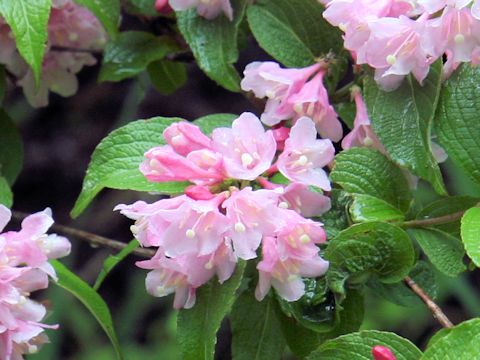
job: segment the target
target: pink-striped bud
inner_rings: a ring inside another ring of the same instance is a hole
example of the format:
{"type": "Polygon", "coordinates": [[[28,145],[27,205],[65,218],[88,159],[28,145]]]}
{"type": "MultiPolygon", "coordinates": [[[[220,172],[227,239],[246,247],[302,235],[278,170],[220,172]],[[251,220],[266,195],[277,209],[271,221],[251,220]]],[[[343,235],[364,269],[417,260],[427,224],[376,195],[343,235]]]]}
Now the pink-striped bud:
{"type": "Polygon", "coordinates": [[[396,358],[392,351],[388,348],[384,346],[374,346],[372,349],[372,354],[374,358],[374,360],[396,360],[396,358]]]}
{"type": "Polygon", "coordinates": [[[157,12],[161,14],[167,15],[171,13],[172,13],[173,9],[170,6],[168,0],[156,0],[155,5],[154,5],[157,12]]]}

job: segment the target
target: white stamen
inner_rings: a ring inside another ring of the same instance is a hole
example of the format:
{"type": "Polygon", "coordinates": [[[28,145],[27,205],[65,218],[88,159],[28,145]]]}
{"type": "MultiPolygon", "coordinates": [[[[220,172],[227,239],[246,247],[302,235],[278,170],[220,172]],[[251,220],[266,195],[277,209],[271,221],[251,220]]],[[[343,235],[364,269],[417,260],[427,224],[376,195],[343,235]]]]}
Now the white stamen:
{"type": "Polygon", "coordinates": [[[296,103],[294,106],[294,110],[297,114],[301,114],[303,111],[303,104],[301,103],[296,103]]]}
{"type": "Polygon", "coordinates": [[[174,145],[181,145],[185,143],[185,139],[183,135],[184,134],[180,134],[173,136],[171,139],[171,143],[174,145]]]}
{"type": "Polygon", "coordinates": [[[465,42],[465,38],[463,34],[457,34],[456,36],[455,34],[454,40],[456,44],[463,44],[465,42]]]}
{"type": "Polygon", "coordinates": [[[245,167],[247,167],[252,164],[254,160],[252,156],[248,153],[243,153],[241,156],[242,165],[245,167]]]}
{"type": "Polygon", "coordinates": [[[364,145],[368,147],[373,145],[373,143],[374,143],[372,138],[368,137],[367,136],[364,140],[364,145]]]}
{"type": "Polygon", "coordinates": [[[240,222],[237,222],[234,227],[236,232],[240,232],[242,233],[246,231],[246,228],[244,224],[240,222]]]}
{"type": "Polygon", "coordinates": [[[301,156],[300,156],[296,163],[301,166],[305,166],[308,162],[308,160],[307,156],[303,155],[301,156]]]}
{"type": "Polygon", "coordinates": [[[311,239],[307,234],[303,234],[299,239],[301,243],[305,244],[311,241],[311,239]]]}
{"type": "Polygon", "coordinates": [[[77,33],[73,32],[68,34],[68,39],[73,42],[77,41],[79,39],[79,35],[77,33]]]}
{"type": "Polygon", "coordinates": [[[275,92],[271,90],[267,90],[266,93],[265,93],[268,98],[271,99],[275,97],[275,92]]]}
{"type": "Polygon", "coordinates": [[[289,204],[287,202],[283,201],[281,202],[280,202],[278,206],[283,209],[287,209],[289,208],[289,204]]]}
{"type": "Polygon", "coordinates": [[[210,270],[213,268],[213,263],[214,262],[210,261],[208,262],[204,265],[205,269],[210,270]]]}
{"type": "Polygon", "coordinates": [[[185,236],[191,239],[194,238],[196,234],[194,230],[192,229],[188,229],[185,234],[187,235],[185,236]]]}
{"type": "Polygon", "coordinates": [[[288,276],[287,281],[288,281],[290,282],[295,280],[298,279],[298,275],[296,275],[292,274],[288,276]]]}
{"type": "Polygon", "coordinates": [[[161,167],[161,163],[157,160],[155,159],[151,159],[149,163],[150,167],[152,168],[156,168],[161,167]]]}
{"type": "Polygon", "coordinates": [[[390,65],[394,65],[396,62],[396,56],[392,54],[391,54],[386,57],[386,62],[390,65]]]}

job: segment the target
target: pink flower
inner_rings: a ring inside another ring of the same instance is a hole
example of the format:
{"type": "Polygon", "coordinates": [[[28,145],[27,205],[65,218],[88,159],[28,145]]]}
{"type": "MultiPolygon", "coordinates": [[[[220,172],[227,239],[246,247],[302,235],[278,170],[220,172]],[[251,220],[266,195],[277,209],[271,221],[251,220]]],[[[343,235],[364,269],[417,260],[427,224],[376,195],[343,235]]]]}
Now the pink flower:
{"type": "Polygon", "coordinates": [[[284,69],[280,68],[279,64],[274,62],[255,62],[248,64],[244,71],[244,78],[241,82],[241,86],[244,91],[251,91],[259,98],[268,98],[265,110],[261,117],[262,122],[269,126],[277,125],[281,120],[286,120],[294,116],[293,106],[288,101],[289,97],[293,94],[299,91],[312,75],[320,68],[320,64],[315,64],[309,67],[300,69],[284,69]]]}
{"type": "Polygon", "coordinates": [[[297,120],[290,133],[290,137],[285,143],[285,149],[279,157],[277,163],[278,168],[281,173],[290,180],[310,185],[318,186],[322,189],[327,191],[331,189],[330,182],[326,173],[322,168],[332,161],[334,157],[335,151],[331,141],[327,139],[316,140],[316,131],[314,123],[308,118],[304,117],[297,120]]]}
{"type": "Polygon", "coordinates": [[[193,151],[185,157],[178,154],[168,145],[157,147],[151,149],[145,153],[145,160],[140,166],[140,170],[149,181],[157,182],[174,181],[191,181],[200,185],[217,183],[222,181],[225,177],[223,174],[223,165],[222,158],[217,154],[207,149],[193,151]]]}
{"type": "Polygon", "coordinates": [[[161,248],[152,259],[144,261],[137,262],[137,266],[146,269],[153,269],[153,271],[149,272],[146,279],[146,287],[148,292],[153,296],[160,297],[175,293],[174,308],[190,308],[194,305],[196,289],[207,282],[216,274],[220,283],[222,283],[231,277],[235,268],[237,260],[230,247],[227,243],[222,243],[214,253],[202,256],[188,255],[171,258],[165,257],[161,248]]]}
{"type": "MultiPolygon", "coordinates": [[[[21,230],[5,232],[0,234],[0,358],[6,360],[23,359],[23,355],[35,353],[41,345],[49,340],[43,332],[45,327],[56,328],[56,326],[50,326],[40,323],[47,313],[44,306],[28,298],[31,292],[46,288],[48,284],[48,276],[55,278],[55,271],[47,260],[64,256],[70,252],[70,244],[67,239],[53,234],[47,236],[46,232],[53,223],[50,209],[28,216],[23,220],[21,230]]],[[[0,204],[0,232],[10,219],[11,213],[6,207],[0,204]]]]}
{"type": "Polygon", "coordinates": [[[376,78],[385,89],[389,89],[398,86],[403,77],[411,72],[421,84],[428,73],[431,61],[422,43],[426,20],[426,16],[422,16],[415,21],[401,15],[400,18],[382,18],[370,24],[371,34],[365,48],[366,56],[366,62],[377,70],[376,78]],[[381,81],[386,79],[386,84],[381,81]]]}
{"type": "Polygon", "coordinates": [[[310,217],[319,216],[331,209],[331,203],[330,198],[315,191],[310,190],[308,186],[304,184],[294,182],[286,187],[283,193],[280,197],[281,203],[278,205],[282,208],[287,208],[295,211],[305,217],[310,217]]]}
{"type": "Polygon", "coordinates": [[[315,244],[325,242],[325,233],[319,223],[304,219],[294,211],[284,210],[284,217],[288,220],[284,227],[279,230],[276,237],[265,237],[262,246],[263,259],[257,266],[259,273],[259,281],[255,293],[256,298],[260,301],[265,297],[272,285],[279,295],[288,301],[295,301],[302,297],[305,291],[301,277],[317,277],[323,275],[327,270],[329,264],[318,255],[318,249],[315,244]]]}
{"type": "Polygon", "coordinates": [[[226,215],[230,225],[230,229],[227,234],[232,240],[235,254],[240,258],[247,260],[257,257],[256,252],[264,235],[271,234],[281,220],[276,215],[276,211],[279,195],[275,191],[267,190],[261,190],[253,191],[249,186],[239,191],[234,191],[228,199],[223,203],[222,207],[226,209],[226,215]]]}
{"type": "Polygon", "coordinates": [[[454,64],[461,62],[470,62],[475,48],[480,46],[480,21],[473,17],[470,9],[465,8],[461,10],[451,7],[445,9],[441,17],[431,20],[427,26],[427,31],[426,36],[432,37],[430,42],[431,48],[428,50],[437,57],[445,53],[448,53],[448,60],[454,64]]]}
{"type": "Polygon", "coordinates": [[[107,42],[106,34],[96,17],[85,8],[76,4],[71,0],[54,1],[49,20],[48,29],[49,34],[48,45],[43,64],[41,81],[38,88],[35,83],[32,71],[26,68],[23,74],[19,76],[18,85],[22,86],[25,95],[30,103],[36,107],[46,106],[48,102],[48,93],[51,91],[65,97],[73,96],[78,90],[78,81],[75,75],[85,66],[95,65],[97,61],[95,57],[87,52],[79,52],[57,51],[52,49],[54,46],[92,50],[101,50],[107,42]]]}
{"type": "Polygon", "coordinates": [[[293,107],[296,114],[295,119],[306,116],[313,120],[316,126],[318,132],[323,138],[327,138],[336,142],[340,140],[343,134],[342,126],[333,107],[330,105],[327,91],[323,83],[323,78],[326,72],[325,70],[320,70],[314,78],[305,84],[299,92],[291,96],[288,101],[293,107]]]}
{"type": "Polygon", "coordinates": [[[355,91],[354,96],[356,107],[356,115],[354,121],[354,127],[350,133],[342,140],[342,147],[344,150],[349,149],[352,147],[372,147],[377,149],[384,154],[385,150],[371,127],[370,119],[369,119],[366,107],[360,92],[359,89],[355,91]]]}
{"type": "Polygon", "coordinates": [[[165,255],[169,257],[176,257],[184,255],[195,255],[199,256],[210,254],[216,250],[224,240],[229,224],[226,216],[220,213],[218,208],[220,203],[225,199],[225,194],[220,194],[211,200],[193,200],[186,196],[161,200],[151,205],[139,202],[129,206],[119,205],[115,209],[132,218],[136,218],[137,222],[132,230],[142,244],[149,246],[158,246],[164,249],[165,255]]]}
{"type": "Polygon", "coordinates": [[[213,142],[212,146],[214,150],[222,155],[225,171],[228,176],[232,178],[246,180],[253,180],[269,168],[276,152],[276,142],[271,130],[265,131],[259,119],[253,113],[243,113],[239,118],[234,121],[231,128],[218,128],[213,131],[212,136],[213,142]]]}
{"type": "Polygon", "coordinates": [[[433,14],[445,8],[447,5],[450,6],[456,7],[457,9],[461,9],[468,5],[468,4],[472,2],[472,0],[418,0],[418,4],[424,8],[429,14],[433,14]]]}
{"type": "Polygon", "coordinates": [[[135,220],[135,225],[132,225],[130,228],[135,238],[139,241],[142,246],[160,246],[162,239],[162,235],[171,222],[165,220],[160,216],[156,216],[157,212],[165,210],[173,210],[177,209],[186,201],[190,201],[188,197],[182,196],[173,198],[160,200],[152,204],[148,204],[142,201],[138,201],[133,204],[129,205],[122,204],[118,205],[114,208],[115,211],[120,210],[121,214],[131,219],[135,220]]]}
{"type": "Polygon", "coordinates": [[[228,19],[231,20],[233,19],[233,10],[229,0],[169,0],[170,6],[176,11],[181,11],[196,7],[198,14],[203,17],[209,20],[216,18],[222,11],[228,19]]]}
{"type": "Polygon", "coordinates": [[[204,134],[203,133],[198,126],[185,122],[178,122],[171,125],[164,130],[163,135],[168,145],[177,153],[183,156],[187,156],[191,152],[196,150],[211,149],[211,139],[204,134]]]}

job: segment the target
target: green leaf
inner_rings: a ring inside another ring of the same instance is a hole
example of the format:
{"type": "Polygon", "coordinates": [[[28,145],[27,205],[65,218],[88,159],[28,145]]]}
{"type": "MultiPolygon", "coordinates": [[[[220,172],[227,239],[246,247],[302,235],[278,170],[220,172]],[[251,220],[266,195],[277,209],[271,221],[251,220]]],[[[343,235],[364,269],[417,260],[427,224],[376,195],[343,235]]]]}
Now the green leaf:
{"type": "Polygon", "coordinates": [[[115,350],[118,359],[123,359],[119,343],[115,332],[111,315],[108,307],[100,295],[85,282],[61,263],[55,260],[51,261],[51,263],[55,269],[58,277],[56,284],[69,292],[82,302],[95,318],[98,322],[109,338],[115,350]]]}
{"type": "MultiPolygon", "coordinates": [[[[416,219],[421,220],[448,215],[467,210],[476,205],[480,200],[480,199],[466,196],[456,196],[452,197],[446,197],[429,204],[416,215],[416,219]]],[[[434,227],[450,234],[456,237],[460,238],[460,220],[456,220],[448,223],[436,225],[434,227]]]]}
{"type": "Polygon", "coordinates": [[[447,331],[442,333],[442,336],[431,342],[420,360],[442,360],[446,359],[471,360],[479,360],[480,358],[479,348],[480,340],[480,319],[476,318],[462,323],[447,331]]]}
{"type": "Polygon", "coordinates": [[[99,81],[119,81],[136,75],[146,70],[147,66],[154,61],[162,59],[169,53],[177,50],[178,46],[173,43],[171,39],[166,37],[158,37],[149,33],[138,31],[127,31],[119,34],[117,39],[107,44],[105,51],[101,70],[99,76],[99,81]]]}
{"type": "Polygon", "coordinates": [[[353,148],[339,154],[335,159],[335,165],[330,175],[332,181],[339,184],[349,193],[369,195],[385,201],[404,212],[407,211],[412,200],[412,196],[407,181],[399,168],[378,151],[367,148],[353,148]]]}
{"type": "Polygon", "coordinates": [[[117,254],[113,255],[109,255],[105,260],[103,264],[102,268],[94,284],[93,289],[97,291],[107,276],[116,266],[136,249],[140,246],[139,242],[135,239],[134,239],[128,243],[128,245],[117,254]]]}
{"type": "Polygon", "coordinates": [[[319,333],[308,329],[300,325],[294,318],[290,318],[279,312],[279,317],[283,333],[290,349],[294,354],[300,358],[304,358],[317,348],[321,344],[327,340],[331,339],[350,332],[358,331],[363,321],[364,313],[364,299],[360,292],[356,290],[350,289],[347,294],[346,298],[341,305],[343,306],[336,309],[337,315],[337,321],[335,326],[331,331],[319,333]]]}
{"type": "MultiPolygon", "coordinates": [[[[368,283],[368,285],[373,291],[377,295],[381,296],[387,300],[398,305],[407,307],[412,306],[420,306],[424,305],[417,295],[413,293],[409,287],[402,281],[392,284],[386,284],[382,283],[373,277],[368,283]]],[[[435,274],[430,264],[424,261],[418,261],[414,268],[411,271],[408,276],[414,280],[432,299],[435,299],[437,295],[437,286],[435,274]]]]}
{"type": "Polygon", "coordinates": [[[272,360],[281,359],[286,344],[282,334],[276,310],[277,304],[273,296],[269,296],[261,302],[257,301],[251,291],[245,291],[237,300],[234,305],[230,318],[232,331],[232,352],[234,360],[272,360]]]}
{"type": "Polygon", "coordinates": [[[73,0],[78,4],[85,7],[91,11],[97,18],[101,23],[111,38],[115,39],[118,33],[118,27],[120,19],[120,0],[73,0]]]}
{"type": "Polygon", "coordinates": [[[440,230],[432,228],[427,229],[410,229],[409,231],[414,237],[433,265],[441,272],[448,276],[454,277],[467,269],[463,261],[465,253],[463,246],[460,240],[440,230]]]}
{"type": "Polygon", "coordinates": [[[438,135],[438,140],[448,154],[458,166],[464,170],[471,180],[480,183],[480,124],[478,121],[478,115],[480,111],[480,88],[477,86],[480,80],[480,69],[471,67],[468,63],[460,67],[450,78],[446,83],[441,94],[437,120],[435,124],[438,135]]]}
{"type": "Polygon", "coordinates": [[[340,31],[326,22],[322,15],[324,9],[317,0],[258,0],[248,8],[247,17],[254,36],[262,48],[273,57],[288,67],[305,67],[314,63],[316,57],[327,54],[330,50],[339,51],[342,43],[340,31]]]}
{"type": "Polygon", "coordinates": [[[182,353],[182,360],[213,360],[216,341],[216,334],[224,317],[229,313],[235,300],[235,294],[241,283],[246,262],[242,261],[237,264],[235,272],[231,278],[223,284],[219,284],[217,279],[212,279],[208,284],[204,285],[197,290],[197,294],[195,306],[191,309],[183,309],[179,312],[177,322],[177,337],[182,353]]]}
{"type": "Polygon", "coordinates": [[[440,171],[431,149],[431,130],[441,88],[441,72],[442,64],[440,60],[430,67],[430,73],[421,86],[409,74],[398,89],[389,92],[381,91],[372,77],[366,77],[364,87],[364,93],[369,115],[375,132],[390,155],[394,162],[411,170],[414,174],[431,183],[436,191],[440,194],[446,194],[440,171]]]}
{"type": "Polygon", "coordinates": [[[134,15],[143,15],[150,16],[154,17],[159,15],[155,8],[155,0],[127,0],[125,3],[125,10],[130,13],[134,15]]]}
{"type": "Polygon", "coordinates": [[[82,190],[71,213],[72,217],[77,217],[103,188],[126,189],[141,191],[154,191],[167,194],[174,194],[181,193],[188,184],[184,182],[171,182],[155,183],[147,181],[139,169],[139,165],[143,161],[145,152],[153,147],[165,144],[162,134],[164,129],[175,122],[184,120],[179,118],[168,118],[157,117],[146,120],[138,120],[116,130],[103,139],[94,151],[83,183],[82,190]]]}
{"type": "Polygon", "coordinates": [[[8,115],[4,111],[0,109],[0,175],[6,179],[9,185],[12,185],[20,172],[22,167],[23,157],[23,147],[21,138],[15,125],[8,115]]]}
{"type": "Polygon", "coordinates": [[[393,333],[371,330],[341,336],[335,339],[327,341],[307,358],[309,360],[341,360],[364,359],[372,359],[371,351],[373,346],[381,345],[390,348],[398,360],[418,360],[422,354],[420,350],[412,343],[408,340],[393,333]]]}
{"type": "Polygon", "coordinates": [[[204,133],[208,135],[212,133],[214,129],[221,127],[231,127],[234,120],[239,117],[238,115],[226,113],[215,114],[209,115],[199,118],[194,121],[194,124],[200,127],[204,133]]]}
{"type": "Polygon", "coordinates": [[[0,0],[0,13],[13,32],[17,48],[21,55],[32,69],[37,85],[40,80],[43,59],[45,52],[46,44],[48,37],[47,27],[52,3],[52,0],[0,0]]]}
{"type": "Polygon", "coordinates": [[[147,68],[150,79],[155,89],[164,95],[170,95],[185,84],[187,80],[187,74],[186,65],[182,63],[166,60],[159,60],[149,64],[147,68]]]}
{"type": "Polygon", "coordinates": [[[353,221],[356,222],[381,221],[404,221],[404,215],[401,211],[384,201],[375,197],[369,195],[355,194],[353,197],[353,201],[350,207],[350,213],[353,221]]]}
{"type": "Polygon", "coordinates": [[[1,204],[9,208],[11,208],[11,207],[13,203],[13,196],[12,192],[8,183],[4,177],[0,176],[0,204],[1,204]]]}
{"type": "Polygon", "coordinates": [[[342,297],[345,293],[345,282],[349,281],[353,283],[365,282],[370,275],[376,275],[381,282],[388,283],[394,283],[402,280],[410,271],[414,264],[415,254],[411,240],[405,231],[389,223],[372,222],[355,225],[341,232],[330,242],[325,252],[325,258],[330,261],[330,268],[326,275],[330,288],[342,297]]]}
{"type": "Polygon", "coordinates": [[[332,189],[330,195],[331,203],[331,207],[329,211],[316,219],[324,224],[324,227],[327,234],[327,238],[331,239],[338,235],[338,233],[351,225],[348,209],[352,201],[352,197],[345,192],[341,190],[337,189],[332,189]]]}
{"type": "Polygon", "coordinates": [[[293,316],[298,322],[302,326],[314,331],[323,333],[331,331],[337,324],[337,312],[342,306],[337,306],[335,297],[332,291],[328,287],[325,277],[321,277],[316,279],[312,278],[304,278],[305,294],[298,300],[293,302],[289,302],[279,298],[279,302],[283,311],[289,316],[293,316]]]}
{"type": "Polygon", "coordinates": [[[345,102],[338,104],[334,105],[335,109],[337,113],[340,117],[343,122],[347,125],[349,129],[353,129],[354,125],[354,121],[356,114],[356,106],[354,102],[345,102]]]}
{"type": "Polygon", "coordinates": [[[240,78],[233,65],[237,60],[239,55],[237,41],[239,26],[244,15],[246,4],[246,0],[231,0],[234,14],[233,21],[228,20],[223,14],[212,20],[208,20],[198,15],[196,9],[192,9],[185,11],[177,12],[178,26],[180,31],[189,45],[196,59],[199,66],[209,77],[228,90],[238,92],[240,88],[239,84],[240,78]]]}
{"type": "Polygon", "coordinates": [[[464,215],[461,222],[461,237],[465,247],[467,254],[477,267],[480,267],[480,208],[475,207],[468,210],[464,215]]]}

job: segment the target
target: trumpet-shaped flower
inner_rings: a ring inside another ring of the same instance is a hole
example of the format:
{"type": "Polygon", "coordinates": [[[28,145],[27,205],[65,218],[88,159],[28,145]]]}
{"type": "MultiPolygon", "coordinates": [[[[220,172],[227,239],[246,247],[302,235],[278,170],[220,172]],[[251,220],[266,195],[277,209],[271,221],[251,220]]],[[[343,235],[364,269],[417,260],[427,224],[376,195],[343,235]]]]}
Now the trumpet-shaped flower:
{"type": "MultiPolygon", "coordinates": [[[[47,260],[65,256],[70,252],[70,244],[68,240],[55,234],[47,235],[46,232],[53,223],[50,209],[29,216],[23,219],[21,231],[9,231],[0,234],[0,358],[7,360],[18,360],[23,359],[23,355],[35,353],[41,345],[49,340],[43,332],[45,327],[56,328],[41,323],[46,313],[46,307],[28,298],[31,292],[46,288],[48,284],[48,276],[55,278],[55,271],[47,260]]],[[[0,204],[0,232],[10,220],[11,213],[6,207],[0,204]]]]}
{"type": "Polygon", "coordinates": [[[280,68],[279,64],[274,62],[253,62],[246,66],[244,73],[244,77],[241,82],[241,86],[244,91],[252,91],[258,99],[268,97],[265,110],[261,117],[262,122],[269,126],[277,125],[281,120],[286,120],[294,116],[293,106],[288,100],[290,96],[298,92],[314,73],[319,70],[321,65],[317,64],[301,69],[286,69],[280,68]]]}
{"type": "Polygon", "coordinates": [[[321,137],[330,139],[336,142],[340,140],[343,133],[342,126],[332,105],[330,105],[327,91],[323,83],[323,78],[326,70],[322,70],[317,73],[313,79],[306,83],[298,93],[292,95],[288,100],[296,113],[295,118],[296,119],[306,116],[314,121],[317,130],[321,137]]]}
{"type": "Polygon", "coordinates": [[[246,180],[253,180],[269,168],[275,155],[276,149],[276,142],[271,130],[265,131],[259,119],[253,113],[243,113],[239,118],[234,121],[231,128],[218,128],[213,131],[212,136],[213,141],[212,146],[215,151],[222,155],[226,175],[232,178],[246,180]]]}
{"type": "Polygon", "coordinates": [[[259,246],[263,236],[273,233],[278,223],[284,220],[277,217],[275,211],[278,202],[279,194],[274,191],[268,190],[261,190],[253,191],[249,186],[239,191],[234,191],[228,199],[222,205],[226,210],[226,215],[230,223],[230,228],[228,235],[232,240],[235,253],[238,257],[246,260],[251,259],[256,257],[256,251],[259,246]]]}
{"type": "Polygon", "coordinates": [[[330,183],[327,175],[323,168],[334,159],[335,150],[331,141],[327,139],[317,140],[316,135],[317,133],[313,121],[307,117],[303,117],[298,120],[292,128],[290,133],[290,137],[285,143],[285,149],[279,157],[277,163],[278,168],[281,173],[290,180],[302,183],[306,185],[313,185],[327,191],[331,189],[330,183]]]}

